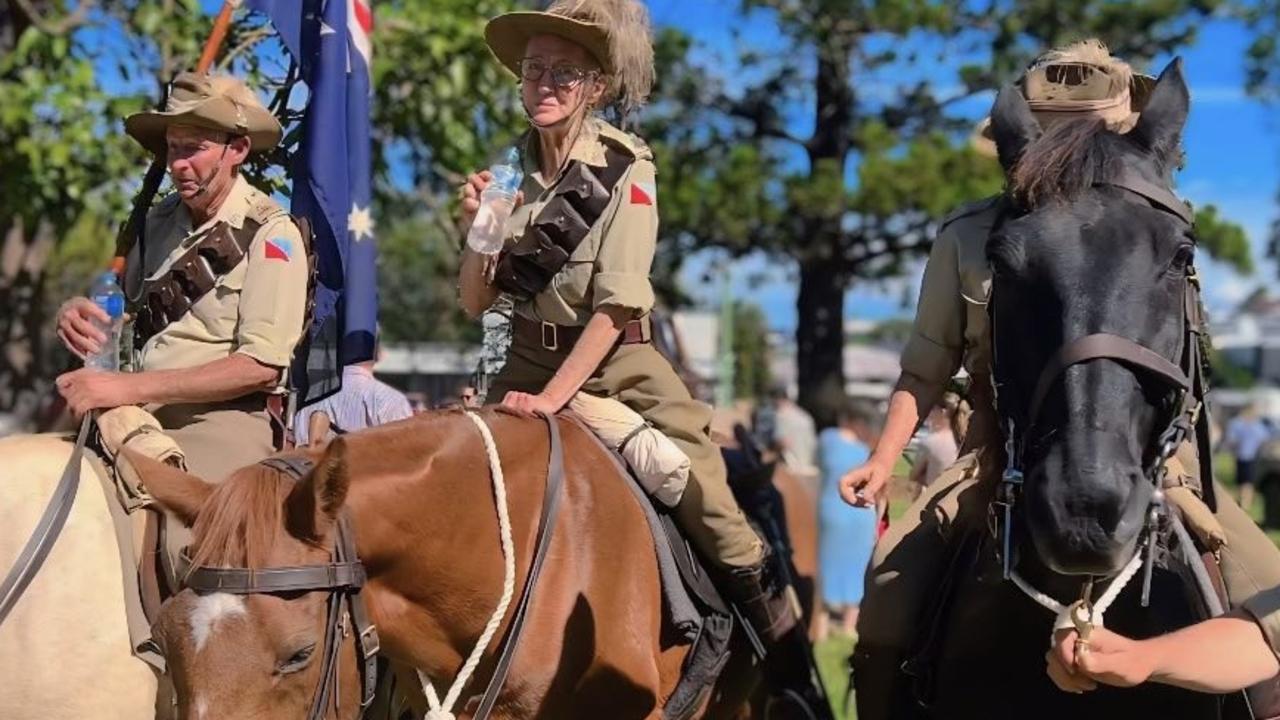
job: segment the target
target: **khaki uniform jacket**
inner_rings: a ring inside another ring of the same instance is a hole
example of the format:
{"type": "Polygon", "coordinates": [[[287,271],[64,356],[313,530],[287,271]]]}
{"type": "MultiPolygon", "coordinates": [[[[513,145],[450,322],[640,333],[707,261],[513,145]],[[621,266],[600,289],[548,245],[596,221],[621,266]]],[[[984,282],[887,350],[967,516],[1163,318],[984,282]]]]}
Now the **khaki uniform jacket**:
{"type": "MultiPolygon", "coordinates": [[[[606,165],[606,149],[610,147],[635,159],[617,184],[617,190],[602,215],[547,287],[529,301],[516,304],[515,311],[528,319],[568,326],[585,326],[596,309],[608,305],[630,309],[636,318],[645,315],[653,308],[654,294],[649,276],[656,245],[658,227],[656,173],[652,152],[643,141],[596,118],[588,118],[568,157],[600,168],[606,165]]],[[[551,191],[560,178],[544,178],[538,167],[538,137],[531,132],[524,153],[523,205],[514,211],[506,228],[508,248],[518,242],[539,212],[554,197],[551,191]]]]}
{"type": "Polygon", "coordinates": [[[244,229],[247,219],[259,224],[245,258],[233,270],[217,279],[215,287],[197,301],[186,315],[169,324],[138,350],[141,370],[177,369],[197,367],[239,352],[272,367],[287,368],[302,332],[309,275],[307,259],[299,231],[280,205],[239,177],[215,217],[193,229],[191,216],[176,194],[167,197],[148,215],[146,230],[146,268],[139,268],[139,248],[135,247],[128,258],[125,288],[130,297],[136,296],[143,278],[153,279],[168,271],[172,263],[220,222],[227,222],[235,232],[244,229]]]}

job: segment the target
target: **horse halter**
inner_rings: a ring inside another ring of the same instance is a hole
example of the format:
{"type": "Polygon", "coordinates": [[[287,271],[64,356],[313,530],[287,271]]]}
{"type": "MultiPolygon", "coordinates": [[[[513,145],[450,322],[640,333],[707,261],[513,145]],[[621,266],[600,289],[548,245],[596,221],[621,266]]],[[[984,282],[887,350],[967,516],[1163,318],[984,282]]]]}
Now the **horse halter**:
{"type": "MultiPolygon", "coordinates": [[[[323,720],[331,703],[336,709],[339,703],[338,666],[337,660],[342,640],[351,634],[348,617],[354,627],[357,661],[362,665],[361,682],[361,713],[373,702],[376,685],[376,656],[380,648],[376,627],[369,620],[362,593],[366,578],[365,568],[356,555],[353,531],[348,517],[344,511],[336,522],[336,535],[331,563],[258,569],[192,566],[185,579],[186,587],[199,592],[245,595],[263,594],[272,595],[317,591],[329,591],[326,607],[326,626],[322,656],[321,674],[307,720],[323,720]],[[341,608],[345,599],[348,607],[346,612],[341,608]]],[[[258,464],[283,472],[298,482],[314,468],[314,462],[302,457],[271,457],[258,464]]]]}
{"type": "MultiPolygon", "coordinates": [[[[1200,338],[1203,326],[1199,293],[1199,278],[1190,265],[1183,281],[1183,346],[1179,365],[1135,340],[1107,333],[1097,333],[1071,339],[1058,348],[1040,372],[1025,418],[1025,426],[1020,432],[1010,412],[999,401],[998,384],[996,405],[1005,429],[1006,466],[989,510],[990,529],[998,544],[1004,579],[1015,581],[1019,588],[1042,604],[1041,594],[1021,578],[1014,569],[1014,510],[1023,488],[1024,455],[1029,435],[1054,384],[1070,367],[1100,359],[1115,360],[1161,381],[1175,398],[1174,411],[1158,440],[1159,448],[1143,475],[1155,487],[1143,529],[1145,536],[1136,553],[1143,556],[1142,606],[1148,606],[1157,537],[1166,514],[1163,488],[1166,464],[1187,437],[1193,435],[1201,415],[1204,388],[1200,338]]],[[[1188,207],[1169,190],[1123,170],[1099,185],[1119,187],[1141,196],[1191,225],[1193,218],[1188,207]]],[[[1086,579],[1080,604],[1089,612],[1093,578],[1086,579]]],[[[990,325],[993,356],[996,351],[996,322],[992,311],[990,325]]],[[[1122,572],[1117,581],[1126,583],[1135,567],[1122,572]]],[[[1119,586],[1105,594],[1113,600],[1119,586]]]]}

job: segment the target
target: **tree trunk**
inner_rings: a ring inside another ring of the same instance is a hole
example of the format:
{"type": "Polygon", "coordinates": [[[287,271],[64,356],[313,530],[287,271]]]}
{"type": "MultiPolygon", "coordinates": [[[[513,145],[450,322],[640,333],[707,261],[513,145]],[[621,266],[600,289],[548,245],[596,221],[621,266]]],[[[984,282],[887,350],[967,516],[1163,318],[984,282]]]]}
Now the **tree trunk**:
{"type": "Polygon", "coordinates": [[[35,233],[27,233],[21,218],[13,218],[0,246],[0,306],[6,310],[0,316],[0,341],[4,348],[0,355],[0,411],[12,413],[21,425],[28,427],[43,425],[40,416],[48,410],[52,391],[50,383],[52,368],[47,367],[49,358],[45,341],[47,333],[44,303],[46,268],[55,243],[54,231],[50,223],[40,222],[35,233]]]}
{"type": "MultiPolygon", "coordinates": [[[[824,203],[802,222],[811,245],[801,258],[798,300],[797,351],[799,403],[812,414],[819,428],[834,424],[836,407],[844,392],[843,357],[843,303],[846,277],[843,271],[842,219],[845,204],[842,196],[835,203],[824,203]]],[[[854,120],[854,97],[851,79],[851,64],[856,35],[834,29],[819,40],[816,85],[816,127],[808,146],[811,176],[834,173],[835,177],[822,177],[823,182],[834,181],[843,195],[845,167],[851,146],[854,120]]]]}
{"type": "Polygon", "coordinates": [[[812,415],[819,428],[834,424],[836,410],[844,392],[843,355],[843,317],[844,283],[831,262],[809,260],[801,263],[798,301],[797,354],[799,395],[798,402],[812,415]]]}

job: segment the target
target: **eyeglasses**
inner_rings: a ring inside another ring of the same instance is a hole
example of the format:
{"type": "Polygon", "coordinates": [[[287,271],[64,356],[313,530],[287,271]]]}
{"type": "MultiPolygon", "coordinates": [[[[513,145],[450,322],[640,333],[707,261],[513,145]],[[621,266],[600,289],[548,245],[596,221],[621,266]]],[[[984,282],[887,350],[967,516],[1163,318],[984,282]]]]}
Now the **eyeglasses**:
{"type": "Polygon", "coordinates": [[[552,84],[559,89],[566,90],[574,88],[588,76],[593,75],[596,71],[569,64],[559,64],[549,67],[545,61],[534,58],[525,58],[520,61],[520,69],[522,78],[526,81],[537,82],[541,80],[549,69],[551,73],[552,84]]]}

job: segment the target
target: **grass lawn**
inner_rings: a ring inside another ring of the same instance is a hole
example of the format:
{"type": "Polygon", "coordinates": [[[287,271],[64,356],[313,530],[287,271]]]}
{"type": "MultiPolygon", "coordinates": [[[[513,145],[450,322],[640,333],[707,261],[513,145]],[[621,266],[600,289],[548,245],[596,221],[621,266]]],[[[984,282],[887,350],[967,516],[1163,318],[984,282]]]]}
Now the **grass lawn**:
{"type": "MultiPolygon", "coordinates": [[[[854,645],[853,638],[834,637],[815,646],[815,657],[825,685],[832,702],[837,720],[852,720],[855,716],[851,700],[846,713],[845,701],[848,690],[848,660],[854,645]]],[[[894,480],[890,488],[890,518],[892,523],[904,515],[912,500],[910,489],[905,481],[909,468],[907,461],[902,459],[895,468],[894,480]]],[[[1214,460],[1216,478],[1231,490],[1235,491],[1234,462],[1230,456],[1218,455],[1214,460]]],[[[1263,509],[1258,499],[1248,511],[1255,520],[1261,522],[1263,509]]],[[[1280,546],[1280,529],[1268,529],[1267,533],[1276,544],[1280,546]]]]}

